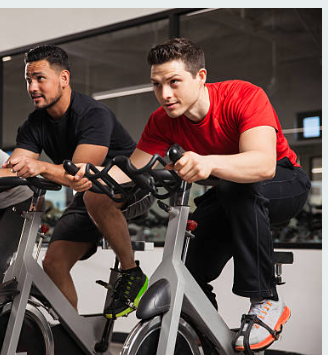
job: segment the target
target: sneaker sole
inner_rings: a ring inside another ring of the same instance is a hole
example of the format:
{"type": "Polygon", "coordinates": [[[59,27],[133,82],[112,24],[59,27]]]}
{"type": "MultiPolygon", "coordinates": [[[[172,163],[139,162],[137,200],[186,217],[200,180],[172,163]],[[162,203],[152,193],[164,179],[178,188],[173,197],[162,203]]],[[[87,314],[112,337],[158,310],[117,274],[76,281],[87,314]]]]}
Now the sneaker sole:
{"type": "Polygon", "coordinates": [[[112,314],[105,314],[105,317],[108,319],[115,319],[123,316],[127,316],[130,313],[136,310],[137,307],[140,301],[142,295],[144,294],[148,287],[148,277],[146,277],[145,283],[139,292],[133,303],[133,304],[135,308],[132,308],[130,307],[119,313],[114,315],[112,314]]]}
{"type": "MultiPolygon", "coordinates": [[[[276,329],[278,333],[282,331],[282,326],[287,322],[291,315],[290,309],[286,306],[285,307],[281,316],[278,321],[274,329],[275,331],[276,329]]],[[[259,343],[250,345],[250,349],[253,350],[262,350],[266,348],[272,344],[276,339],[270,334],[269,336],[259,343]]],[[[244,346],[239,346],[235,347],[236,352],[237,351],[244,351],[244,346]]]]}

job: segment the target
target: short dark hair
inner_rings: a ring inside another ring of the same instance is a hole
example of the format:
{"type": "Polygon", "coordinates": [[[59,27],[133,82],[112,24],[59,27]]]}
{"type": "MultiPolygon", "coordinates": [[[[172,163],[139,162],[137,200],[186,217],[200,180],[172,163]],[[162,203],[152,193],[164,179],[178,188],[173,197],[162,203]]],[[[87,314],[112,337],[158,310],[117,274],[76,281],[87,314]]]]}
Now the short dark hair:
{"type": "Polygon", "coordinates": [[[200,69],[205,68],[205,56],[203,50],[191,41],[185,38],[173,38],[168,40],[161,44],[155,46],[149,51],[148,56],[148,64],[153,65],[162,64],[172,60],[180,60],[184,62],[187,71],[189,71],[194,77],[200,69]]]}
{"type": "Polygon", "coordinates": [[[25,54],[24,60],[25,64],[41,60],[47,60],[50,65],[58,66],[59,68],[70,71],[68,60],[68,56],[66,52],[61,48],[57,46],[53,45],[41,45],[31,49],[27,52],[25,54]]]}

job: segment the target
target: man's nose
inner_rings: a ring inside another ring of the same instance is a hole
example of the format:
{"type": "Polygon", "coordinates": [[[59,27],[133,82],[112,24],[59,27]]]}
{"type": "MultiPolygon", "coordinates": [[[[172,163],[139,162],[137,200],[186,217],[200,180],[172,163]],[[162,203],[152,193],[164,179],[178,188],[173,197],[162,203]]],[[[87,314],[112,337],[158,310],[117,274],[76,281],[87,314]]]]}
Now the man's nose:
{"type": "Polygon", "coordinates": [[[167,85],[163,86],[162,91],[162,98],[165,100],[167,100],[171,98],[172,96],[172,90],[170,86],[169,85],[165,86],[167,85]]]}
{"type": "Polygon", "coordinates": [[[34,92],[38,91],[38,85],[36,81],[32,80],[28,85],[28,91],[30,92],[34,92]]]}

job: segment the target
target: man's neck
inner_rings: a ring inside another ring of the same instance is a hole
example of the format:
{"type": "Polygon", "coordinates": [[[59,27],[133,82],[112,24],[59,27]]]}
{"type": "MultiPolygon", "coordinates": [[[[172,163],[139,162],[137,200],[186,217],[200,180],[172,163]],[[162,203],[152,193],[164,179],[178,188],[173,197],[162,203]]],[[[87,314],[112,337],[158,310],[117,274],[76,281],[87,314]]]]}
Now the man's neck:
{"type": "Polygon", "coordinates": [[[70,104],[71,98],[71,93],[72,91],[70,87],[66,87],[59,101],[54,105],[47,109],[48,114],[55,120],[60,120],[61,118],[66,112],[70,104]]]}
{"type": "Polygon", "coordinates": [[[186,117],[193,122],[198,123],[202,121],[206,116],[209,110],[210,106],[210,102],[208,89],[204,84],[204,87],[202,91],[201,89],[200,95],[196,103],[192,109],[188,112],[184,113],[186,117]]]}

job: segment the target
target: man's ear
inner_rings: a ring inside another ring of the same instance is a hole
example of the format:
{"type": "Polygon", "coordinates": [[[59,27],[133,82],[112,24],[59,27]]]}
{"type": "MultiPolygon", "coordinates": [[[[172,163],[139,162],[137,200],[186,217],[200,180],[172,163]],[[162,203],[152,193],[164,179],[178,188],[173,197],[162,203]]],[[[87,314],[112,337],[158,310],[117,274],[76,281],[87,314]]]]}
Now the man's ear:
{"type": "Polygon", "coordinates": [[[207,70],[204,68],[203,68],[199,70],[197,75],[199,79],[202,86],[205,85],[207,77],[207,70]]]}
{"type": "Polygon", "coordinates": [[[60,78],[62,86],[62,87],[66,87],[69,86],[70,82],[70,72],[67,70],[62,70],[60,74],[60,78]]]}

